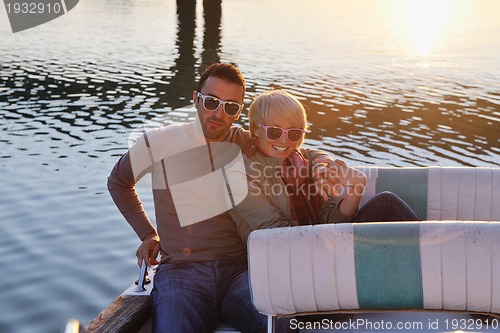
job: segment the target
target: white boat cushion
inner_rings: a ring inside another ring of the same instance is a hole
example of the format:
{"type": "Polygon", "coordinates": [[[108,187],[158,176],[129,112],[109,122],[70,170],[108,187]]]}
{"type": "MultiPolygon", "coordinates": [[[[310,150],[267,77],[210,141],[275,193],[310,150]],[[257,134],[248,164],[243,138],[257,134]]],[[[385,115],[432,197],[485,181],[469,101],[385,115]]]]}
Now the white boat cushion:
{"type": "Polygon", "coordinates": [[[356,167],[367,175],[367,184],[359,206],[361,206],[377,193],[385,190],[394,192],[407,202],[422,220],[500,221],[500,168],[480,167],[422,167],[408,168],[386,167],[356,167]]]}
{"type": "Polygon", "coordinates": [[[336,224],[260,230],[252,232],[249,238],[249,277],[254,305],[261,312],[268,315],[287,315],[299,313],[361,309],[418,309],[453,310],[500,314],[500,222],[428,221],[424,222],[336,224]]]}
{"type": "Polygon", "coordinates": [[[428,178],[428,202],[427,219],[432,220],[465,220],[496,221],[500,221],[500,168],[477,168],[455,167],[430,167],[428,178]]]}

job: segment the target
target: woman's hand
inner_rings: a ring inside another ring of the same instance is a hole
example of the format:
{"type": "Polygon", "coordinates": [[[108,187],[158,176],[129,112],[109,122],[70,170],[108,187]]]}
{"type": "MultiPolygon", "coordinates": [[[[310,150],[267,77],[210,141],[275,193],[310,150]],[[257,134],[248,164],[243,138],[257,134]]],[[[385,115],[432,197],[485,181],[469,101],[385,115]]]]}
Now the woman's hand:
{"type": "Polygon", "coordinates": [[[141,245],[139,247],[136,252],[139,267],[141,268],[142,260],[145,260],[147,266],[155,265],[159,263],[157,259],[156,259],[160,250],[160,241],[159,237],[156,232],[153,231],[144,238],[141,245]]]}
{"type": "Polygon", "coordinates": [[[313,176],[317,179],[317,182],[321,182],[321,187],[323,198],[325,198],[327,192],[337,197],[344,187],[348,187],[349,189],[337,209],[344,215],[350,218],[354,217],[358,210],[359,205],[367,180],[366,175],[358,170],[347,166],[345,162],[337,159],[333,161],[327,158],[324,160],[317,158],[314,163],[321,163],[319,167],[316,168],[313,176]]]}
{"type": "Polygon", "coordinates": [[[350,192],[354,191],[360,197],[363,192],[367,180],[365,174],[358,170],[347,166],[345,162],[339,159],[333,160],[328,157],[321,156],[314,160],[315,166],[313,176],[321,191],[321,195],[326,199],[327,194],[338,196],[342,191],[344,187],[348,187],[352,190],[348,191],[350,192]]]}

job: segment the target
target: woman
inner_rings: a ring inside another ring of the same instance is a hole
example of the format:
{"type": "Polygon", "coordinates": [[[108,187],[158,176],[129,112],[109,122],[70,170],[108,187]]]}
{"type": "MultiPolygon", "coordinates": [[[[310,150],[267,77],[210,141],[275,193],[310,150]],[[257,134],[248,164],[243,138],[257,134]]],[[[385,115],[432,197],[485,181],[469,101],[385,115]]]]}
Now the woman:
{"type": "Polygon", "coordinates": [[[366,177],[362,172],[347,166],[342,160],[337,160],[332,164],[319,166],[314,172],[307,151],[300,148],[307,128],[307,119],[304,107],[294,96],[283,90],[274,90],[258,96],[251,104],[249,114],[251,135],[254,139],[254,150],[245,152],[249,158],[246,162],[249,194],[242,203],[236,206],[230,213],[237,226],[241,237],[245,242],[251,231],[258,229],[287,226],[308,225],[328,223],[420,220],[405,202],[391,192],[381,192],[371,199],[358,211],[358,207],[366,182],[366,177]],[[323,188],[329,188],[330,195],[326,195],[323,188]]]}

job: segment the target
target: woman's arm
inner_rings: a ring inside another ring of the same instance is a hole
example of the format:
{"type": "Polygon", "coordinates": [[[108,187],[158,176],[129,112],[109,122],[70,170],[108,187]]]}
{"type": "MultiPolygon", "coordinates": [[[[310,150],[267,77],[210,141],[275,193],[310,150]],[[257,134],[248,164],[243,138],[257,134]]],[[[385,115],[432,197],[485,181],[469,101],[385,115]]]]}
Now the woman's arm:
{"type": "Polygon", "coordinates": [[[339,203],[337,208],[340,213],[345,216],[351,218],[355,216],[358,210],[359,205],[367,180],[366,175],[360,171],[352,167],[348,167],[344,161],[338,159],[333,161],[331,159],[325,162],[322,158],[317,161],[323,164],[317,168],[314,173],[315,178],[320,185],[324,189],[331,195],[338,196],[342,193],[346,193],[342,201],[339,203]]]}
{"type": "Polygon", "coordinates": [[[249,159],[245,157],[247,183],[248,187],[248,193],[243,201],[230,210],[229,213],[236,225],[239,234],[245,244],[251,231],[261,229],[284,227],[290,226],[289,222],[278,208],[274,206],[267,195],[259,176],[262,175],[261,170],[249,159]]]}

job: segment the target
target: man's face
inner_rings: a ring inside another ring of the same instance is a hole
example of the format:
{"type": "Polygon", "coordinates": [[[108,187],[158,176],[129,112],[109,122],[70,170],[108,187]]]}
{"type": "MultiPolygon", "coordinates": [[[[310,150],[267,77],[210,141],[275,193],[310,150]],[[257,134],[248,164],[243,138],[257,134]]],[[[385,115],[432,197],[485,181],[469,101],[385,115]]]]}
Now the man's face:
{"type": "MultiPolygon", "coordinates": [[[[197,96],[196,90],[193,94],[194,105],[197,109],[203,131],[206,138],[207,142],[216,141],[222,141],[227,137],[229,128],[230,128],[234,120],[238,119],[241,111],[236,115],[232,117],[225,114],[222,103],[215,111],[206,110],[203,105],[203,100],[197,96]]],[[[241,104],[243,103],[243,88],[239,85],[217,77],[209,77],[205,82],[201,89],[200,93],[204,95],[209,95],[217,98],[223,101],[229,101],[241,104]]]]}

